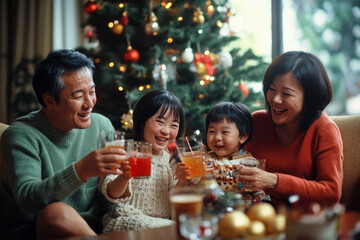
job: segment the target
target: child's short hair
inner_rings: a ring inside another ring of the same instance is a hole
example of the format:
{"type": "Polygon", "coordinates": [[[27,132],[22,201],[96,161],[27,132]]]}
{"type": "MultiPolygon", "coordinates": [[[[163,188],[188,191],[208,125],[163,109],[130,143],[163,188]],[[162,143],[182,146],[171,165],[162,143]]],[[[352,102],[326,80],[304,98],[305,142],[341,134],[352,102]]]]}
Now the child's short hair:
{"type": "Polygon", "coordinates": [[[185,130],[185,118],[183,108],[181,103],[177,97],[172,93],[168,91],[164,90],[154,90],[145,94],[137,103],[133,113],[134,139],[135,140],[143,140],[143,134],[144,130],[145,122],[151,117],[162,107],[162,110],[160,114],[162,117],[168,110],[175,116],[175,120],[179,121],[179,129],[178,133],[177,138],[183,135],[185,130]]]}
{"type": "Polygon", "coordinates": [[[225,120],[235,123],[238,129],[241,136],[247,134],[248,136],[247,140],[244,143],[244,145],[251,139],[253,130],[252,120],[252,116],[249,108],[245,105],[240,103],[226,102],[219,102],[212,108],[208,112],[206,118],[206,133],[207,133],[210,122],[221,122],[225,120]]]}

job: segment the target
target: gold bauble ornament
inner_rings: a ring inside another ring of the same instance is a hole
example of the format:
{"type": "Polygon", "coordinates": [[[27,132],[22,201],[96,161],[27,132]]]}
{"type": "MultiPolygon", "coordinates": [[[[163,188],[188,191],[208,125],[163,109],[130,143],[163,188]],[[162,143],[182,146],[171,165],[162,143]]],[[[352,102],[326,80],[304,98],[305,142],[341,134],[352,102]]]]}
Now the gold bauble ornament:
{"type": "Polygon", "coordinates": [[[236,210],[233,211],[228,213],[226,213],[224,217],[219,219],[218,226],[218,233],[221,237],[228,238],[233,238],[238,237],[245,234],[250,224],[250,221],[246,214],[240,211],[236,210]]]}
{"type": "Polygon", "coordinates": [[[276,212],[274,208],[271,204],[265,202],[261,202],[253,205],[248,209],[247,216],[253,221],[255,220],[260,221],[265,223],[270,219],[275,217],[276,216],[276,212]]]}
{"type": "Polygon", "coordinates": [[[277,214],[274,218],[269,219],[266,224],[267,232],[269,234],[277,234],[285,232],[286,223],[286,219],[285,215],[281,214],[277,214]]]}
{"type": "Polygon", "coordinates": [[[193,16],[193,22],[197,24],[202,24],[206,21],[205,20],[203,13],[200,8],[198,8],[194,11],[193,16]]]}
{"type": "Polygon", "coordinates": [[[266,227],[264,223],[260,221],[252,221],[250,224],[250,225],[247,232],[248,234],[248,236],[255,237],[261,237],[266,235],[266,227]]]}
{"type": "Polygon", "coordinates": [[[206,65],[200,62],[197,62],[196,65],[197,69],[197,73],[201,75],[201,74],[205,74],[206,70],[206,65]]]}
{"type": "Polygon", "coordinates": [[[116,34],[120,35],[123,31],[124,28],[122,24],[115,24],[113,27],[113,32],[116,34]]]}

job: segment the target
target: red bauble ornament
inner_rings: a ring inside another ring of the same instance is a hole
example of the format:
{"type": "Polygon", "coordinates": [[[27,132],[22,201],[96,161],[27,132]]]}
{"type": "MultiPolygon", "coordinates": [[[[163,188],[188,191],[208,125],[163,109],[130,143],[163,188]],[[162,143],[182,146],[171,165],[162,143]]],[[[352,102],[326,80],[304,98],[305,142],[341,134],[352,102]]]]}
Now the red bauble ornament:
{"type": "Polygon", "coordinates": [[[124,26],[127,26],[129,22],[129,18],[128,18],[127,14],[123,14],[120,19],[119,22],[121,24],[124,26]]]}
{"type": "Polygon", "coordinates": [[[137,62],[139,60],[140,56],[139,52],[137,50],[133,49],[130,47],[129,46],[124,54],[124,60],[127,62],[137,62]]]}
{"type": "Polygon", "coordinates": [[[242,93],[243,93],[245,99],[246,98],[247,98],[249,94],[249,89],[244,83],[240,83],[239,86],[238,86],[242,93]]]}
{"type": "Polygon", "coordinates": [[[91,14],[97,11],[98,10],[98,6],[97,3],[94,2],[94,1],[90,1],[86,3],[85,2],[84,8],[84,10],[87,14],[91,14]]]}

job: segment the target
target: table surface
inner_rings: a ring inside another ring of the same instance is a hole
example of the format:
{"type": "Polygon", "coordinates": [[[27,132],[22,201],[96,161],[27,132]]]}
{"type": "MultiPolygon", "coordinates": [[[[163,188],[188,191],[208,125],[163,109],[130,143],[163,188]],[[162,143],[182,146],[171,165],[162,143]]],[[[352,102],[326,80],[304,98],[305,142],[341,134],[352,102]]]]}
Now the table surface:
{"type": "MultiPolygon", "coordinates": [[[[76,237],[68,238],[65,240],[104,240],[108,239],[129,240],[159,240],[163,239],[170,240],[179,240],[181,239],[177,233],[177,230],[175,225],[170,226],[152,229],[148,229],[137,231],[127,231],[109,234],[105,234],[94,237],[76,237]]],[[[340,225],[340,233],[339,240],[348,240],[349,236],[354,229],[357,223],[360,222],[360,212],[346,212],[341,216],[340,225]]]]}

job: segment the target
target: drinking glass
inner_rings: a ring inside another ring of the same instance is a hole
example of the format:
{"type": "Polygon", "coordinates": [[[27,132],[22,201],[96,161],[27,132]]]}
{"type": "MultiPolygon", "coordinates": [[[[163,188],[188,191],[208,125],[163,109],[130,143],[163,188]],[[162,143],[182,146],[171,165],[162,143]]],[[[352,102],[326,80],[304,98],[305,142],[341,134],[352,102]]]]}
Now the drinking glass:
{"type": "MultiPolygon", "coordinates": [[[[255,167],[259,168],[263,170],[265,170],[266,160],[267,159],[257,159],[258,162],[252,161],[247,162],[245,161],[239,164],[247,167],[255,167]]],[[[248,184],[245,182],[244,181],[242,190],[246,192],[250,192],[260,190],[258,189],[249,188],[248,184]]]]}
{"type": "Polygon", "coordinates": [[[216,235],[218,231],[218,217],[215,215],[205,215],[195,216],[191,214],[184,213],[179,216],[180,228],[180,234],[184,237],[191,240],[206,240],[213,239],[216,235]]]}
{"type": "Polygon", "coordinates": [[[123,149],[125,149],[125,133],[124,131],[114,130],[115,131],[111,131],[107,132],[103,131],[100,132],[99,141],[99,148],[104,148],[115,147],[123,149]]]}
{"type": "Polygon", "coordinates": [[[129,155],[129,165],[131,166],[130,173],[132,178],[136,178],[140,179],[149,178],[151,174],[151,160],[152,148],[152,144],[142,141],[133,141],[128,145],[127,149],[126,149],[129,155]]]}
{"type": "MultiPolygon", "coordinates": [[[[113,130],[115,131],[111,131],[107,132],[103,131],[100,132],[99,141],[99,148],[118,148],[123,149],[125,150],[128,144],[134,140],[130,139],[125,139],[125,132],[123,131],[113,130]]],[[[123,162],[121,161],[115,161],[119,164],[121,164],[123,162]]],[[[115,170],[117,169],[113,168],[111,169],[115,170]]]]}
{"type": "Polygon", "coordinates": [[[186,166],[189,166],[189,170],[191,174],[191,175],[186,178],[190,179],[194,179],[203,177],[205,174],[204,151],[202,141],[200,136],[193,136],[189,137],[186,137],[177,139],[176,142],[178,153],[181,161],[185,163],[186,166]]]}
{"type": "Polygon", "coordinates": [[[180,233],[179,228],[180,227],[179,218],[180,215],[185,213],[190,214],[194,216],[200,216],[202,211],[203,203],[203,194],[197,189],[191,186],[186,186],[182,187],[176,187],[172,190],[170,194],[171,212],[172,220],[176,221],[179,233],[180,233]]]}

